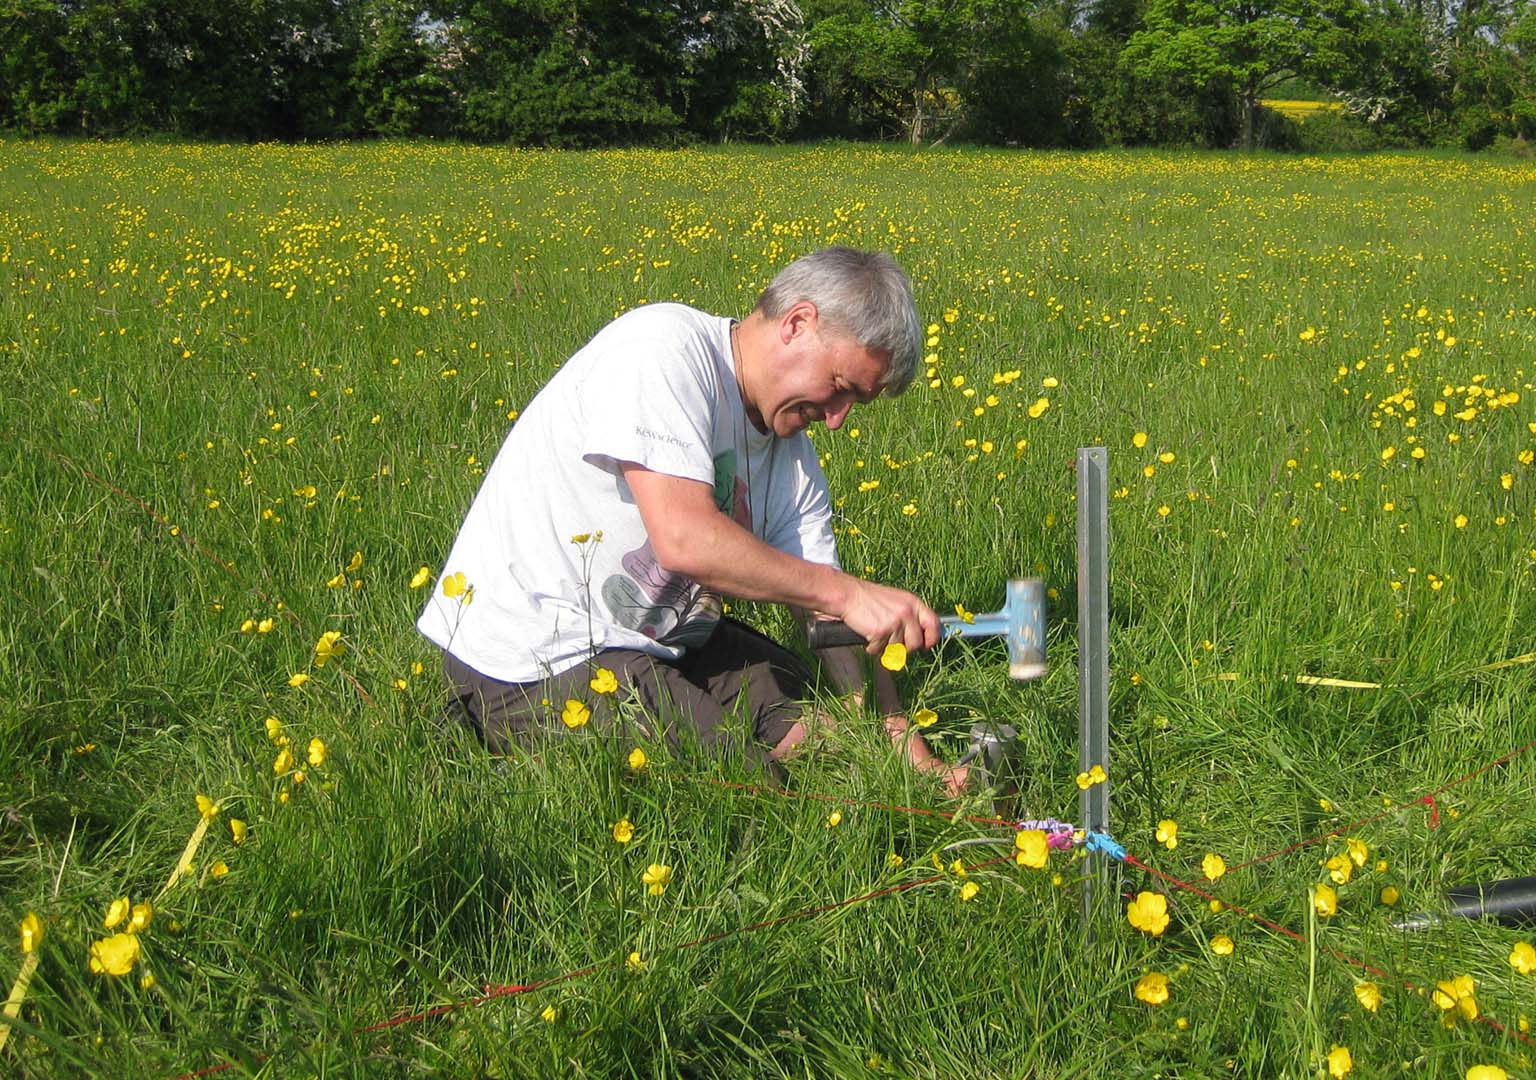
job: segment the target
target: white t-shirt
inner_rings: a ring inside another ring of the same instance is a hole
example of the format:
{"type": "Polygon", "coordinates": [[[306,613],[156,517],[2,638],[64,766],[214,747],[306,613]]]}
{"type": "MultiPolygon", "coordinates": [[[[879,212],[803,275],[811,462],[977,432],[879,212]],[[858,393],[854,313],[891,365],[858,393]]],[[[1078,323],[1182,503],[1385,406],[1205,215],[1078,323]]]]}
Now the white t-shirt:
{"type": "Polygon", "coordinates": [[[603,648],[633,648],[672,660],[707,639],[721,615],[720,599],[690,579],[659,568],[622,470],[623,462],[712,485],[717,506],[772,547],[814,562],[837,566],[826,480],[809,439],[802,433],[786,439],[758,432],[746,417],[735,375],[728,320],[675,303],[638,307],[609,324],[567,362],[522,412],[485,476],[445,563],[440,581],[461,573],[473,593],[450,598],[437,586],[416,624],[426,637],[481,673],[501,681],[527,683],[567,670],[603,648]]]}

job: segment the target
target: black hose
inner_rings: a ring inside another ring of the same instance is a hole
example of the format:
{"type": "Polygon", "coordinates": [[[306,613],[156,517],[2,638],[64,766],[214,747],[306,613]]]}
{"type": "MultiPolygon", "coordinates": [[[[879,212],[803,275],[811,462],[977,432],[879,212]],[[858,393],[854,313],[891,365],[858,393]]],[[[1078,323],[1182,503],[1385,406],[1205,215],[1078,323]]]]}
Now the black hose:
{"type": "Polygon", "coordinates": [[[1408,930],[1425,929],[1453,916],[1472,919],[1493,918],[1504,925],[1518,927],[1536,925],[1536,875],[1521,878],[1459,886],[1447,890],[1445,910],[1439,913],[1423,912],[1409,915],[1393,924],[1395,928],[1408,930]]]}

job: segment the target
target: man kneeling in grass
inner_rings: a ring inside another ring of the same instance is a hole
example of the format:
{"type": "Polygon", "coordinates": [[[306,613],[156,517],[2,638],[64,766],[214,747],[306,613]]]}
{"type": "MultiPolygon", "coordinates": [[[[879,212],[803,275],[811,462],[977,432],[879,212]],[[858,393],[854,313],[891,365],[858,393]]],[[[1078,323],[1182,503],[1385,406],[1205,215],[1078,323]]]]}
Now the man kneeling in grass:
{"type": "MultiPolygon", "coordinates": [[[[566,362],[521,414],[483,480],[444,565],[443,582],[418,619],[420,632],[442,648],[458,711],[494,749],[527,731],[558,726],[566,701],[593,702],[591,682],[601,668],[613,673],[618,697],[634,696],[650,717],[681,717],[705,745],[724,750],[723,716],[741,709],[750,719],[757,747],[737,749],[782,760],[807,738],[812,676],[793,653],[722,612],[721,595],[786,604],[799,612],[839,618],[867,639],[872,656],[893,644],[912,650],[933,647],[941,636],[938,615],[915,594],[846,574],[838,568],[826,480],[806,431],[815,422],[839,429],[853,406],[904,391],[917,363],[922,334],[907,277],[888,255],[828,247],[783,268],[742,322],[671,303],[642,306],[615,319],[566,362]]],[[[934,773],[951,794],[963,788],[968,771],[945,764],[906,723],[889,673],[877,667],[874,687],[886,731],[917,770],[934,773]]],[[[823,650],[821,664],[840,693],[863,694],[862,665],[853,647],[823,650]]]]}

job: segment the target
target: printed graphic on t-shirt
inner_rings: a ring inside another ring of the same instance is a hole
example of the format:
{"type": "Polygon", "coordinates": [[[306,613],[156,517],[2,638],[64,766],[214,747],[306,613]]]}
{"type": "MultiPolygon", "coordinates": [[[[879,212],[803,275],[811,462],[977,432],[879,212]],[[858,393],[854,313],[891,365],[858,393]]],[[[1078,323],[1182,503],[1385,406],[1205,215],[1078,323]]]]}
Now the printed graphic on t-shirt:
{"type": "MultiPolygon", "coordinates": [[[[721,598],[684,575],[666,571],[658,564],[648,538],[640,547],[625,553],[620,560],[621,572],[610,575],[601,587],[601,596],[615,623],[666,645],[685,648],[703,645],[724,613],[721,598]]],[[[733,520],[751,532],[751,514],[746,485],[737,474],[736,451],[729,449],[714,456],[714,500],[719,511],[729,513],[733,520]]]]}

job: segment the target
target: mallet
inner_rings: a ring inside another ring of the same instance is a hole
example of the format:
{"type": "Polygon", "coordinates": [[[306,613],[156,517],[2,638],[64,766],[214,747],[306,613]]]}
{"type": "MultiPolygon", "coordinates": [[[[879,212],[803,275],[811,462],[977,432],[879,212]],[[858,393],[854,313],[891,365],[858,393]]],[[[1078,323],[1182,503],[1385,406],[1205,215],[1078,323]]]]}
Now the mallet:
{"type": "MultiPolygon", "coordinates": [[[[1018,681],[1039,678],[1046,673],[1044,606],[1044,588],[1041,578],[1011,579],[1007,585],[1005,607],[995,612],[974,615],[968,620],[959,616],[940,616],[945,637],[977,637],[1002,636],[1007,644],[1010,676],[1018,681]]],[[[814,650],[842,645],[863,645],[867,641],[840,620],[821,620],[812,623],[807,632],[808,643],[814,650]]]]}

